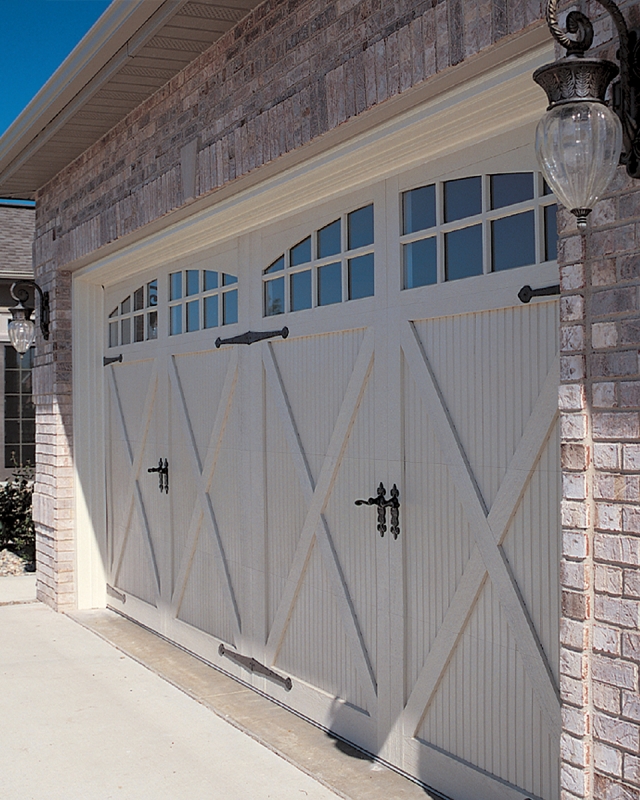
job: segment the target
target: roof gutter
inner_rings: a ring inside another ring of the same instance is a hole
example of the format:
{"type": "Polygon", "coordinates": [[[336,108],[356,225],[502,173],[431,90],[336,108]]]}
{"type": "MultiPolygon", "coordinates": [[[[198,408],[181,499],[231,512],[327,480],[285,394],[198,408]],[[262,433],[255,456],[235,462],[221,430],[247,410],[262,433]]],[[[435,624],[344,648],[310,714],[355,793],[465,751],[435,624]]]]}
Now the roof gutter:
{"type": "Polygon", "coordinates": [[[113,2],[0,139],[0,193],[3,182],[10,177],[63,125],[65,121],[105,83],[118,68],[153,36],[179,8],[186,4],[187,0],[114,0],[113,2]]]}

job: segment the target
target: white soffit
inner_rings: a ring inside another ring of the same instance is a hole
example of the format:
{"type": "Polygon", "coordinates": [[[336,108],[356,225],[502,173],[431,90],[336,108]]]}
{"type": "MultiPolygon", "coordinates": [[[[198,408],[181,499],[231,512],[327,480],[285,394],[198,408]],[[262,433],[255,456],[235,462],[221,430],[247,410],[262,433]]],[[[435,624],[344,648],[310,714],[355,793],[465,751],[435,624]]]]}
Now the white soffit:
{"type": "Polygon", "coordinates": [[[115,0],[30,103],[0,139],[0,197],[33,199],[36,191],[205,50],[257,5],[260,0],[115,0]]]}

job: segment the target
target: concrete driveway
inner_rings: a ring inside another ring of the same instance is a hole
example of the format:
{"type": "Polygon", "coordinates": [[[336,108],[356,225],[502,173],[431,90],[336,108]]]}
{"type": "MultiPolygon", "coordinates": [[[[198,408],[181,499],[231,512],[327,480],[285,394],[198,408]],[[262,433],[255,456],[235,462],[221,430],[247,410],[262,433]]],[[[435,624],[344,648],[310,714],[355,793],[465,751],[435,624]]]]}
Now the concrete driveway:
{"type": "Polygon", "coordinates": [[[0,797],[4,800],[195,800],[214,798],[223,800],[334,800],[337,795],[191,698],[68,617],[55,613],[41,603],[29,602],[33,579],[1,578],[0,583],[0,604],[0,623],[0,797]]]}

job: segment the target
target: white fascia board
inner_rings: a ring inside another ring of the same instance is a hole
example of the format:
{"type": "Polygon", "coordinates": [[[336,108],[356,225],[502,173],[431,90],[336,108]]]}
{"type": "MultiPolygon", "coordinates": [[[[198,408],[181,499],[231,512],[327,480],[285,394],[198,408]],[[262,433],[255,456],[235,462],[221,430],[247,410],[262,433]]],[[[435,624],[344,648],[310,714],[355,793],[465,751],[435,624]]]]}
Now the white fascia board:
{"type": "MultiPolygon", "coordinates": [[[[113,58],[119,54],[126,60],[155,33],[155,26],[145,30],[139,41],[133,41],[136,34],[157,11],[165,5],[166,13],[161,14],[157,24],[163,25],[168,15],[173,15],[187,0],[114,0],[111,4],[19,116],[0,138],[0,184],[8,168],[12,167],[12,162],[67,107],[113,58]]],[[[112,73],[108,69],[105,79],[112,73]]],[[[98,91],[99,85],[91,92],[98,91]]]]}

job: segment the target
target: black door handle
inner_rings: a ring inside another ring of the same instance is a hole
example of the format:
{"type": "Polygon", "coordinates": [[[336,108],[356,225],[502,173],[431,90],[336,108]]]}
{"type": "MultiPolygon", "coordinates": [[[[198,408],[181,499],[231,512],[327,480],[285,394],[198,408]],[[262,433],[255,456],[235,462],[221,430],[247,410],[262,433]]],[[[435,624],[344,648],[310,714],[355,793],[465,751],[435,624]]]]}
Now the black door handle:
{"type": "Polygon", "coordinates": [[[169,486],[168,481],[168,460],[160,458],[157,467],[148,468],[148,473],[159,473],[159,490],[162,494],[163,491],[168,494],[168,490],[169,486]]]}
{"type": "Polygon", "coordinates": [[[377,493],[376,497],[370,497],[366,500],[360,499],[355,501],[355,505],[377,505],[377,529],[382,538],[387,530],[386,521],[386,509],[390,508],[390,520],[391,524],[390,529],[394,539],[398,538],[400,532],[399,523],[399,491],[395,483],[391,489],[389,499],[386,498],[386,490],[382,481],[377,489],[377,493]]]}

